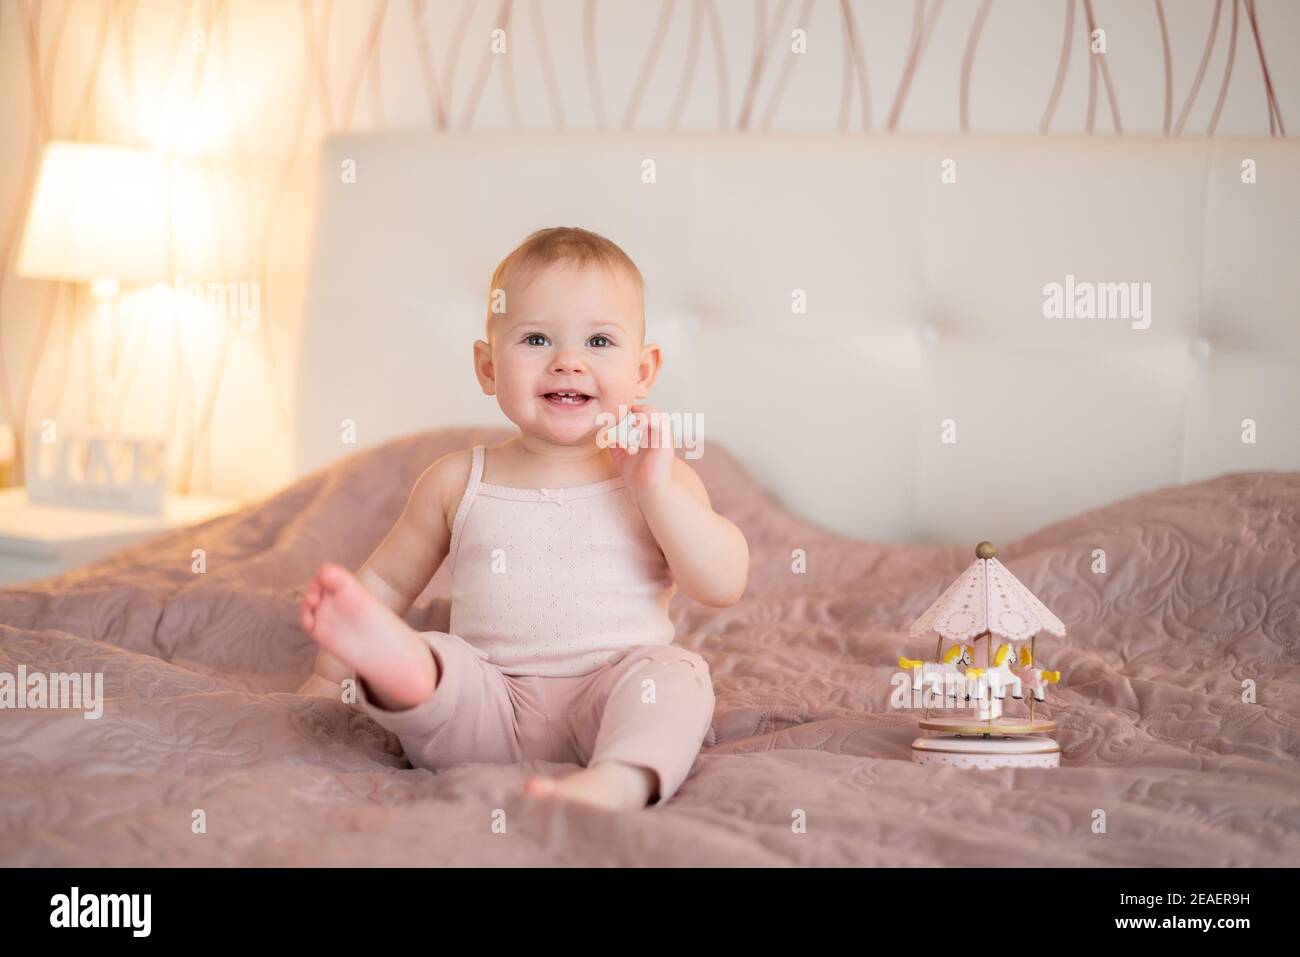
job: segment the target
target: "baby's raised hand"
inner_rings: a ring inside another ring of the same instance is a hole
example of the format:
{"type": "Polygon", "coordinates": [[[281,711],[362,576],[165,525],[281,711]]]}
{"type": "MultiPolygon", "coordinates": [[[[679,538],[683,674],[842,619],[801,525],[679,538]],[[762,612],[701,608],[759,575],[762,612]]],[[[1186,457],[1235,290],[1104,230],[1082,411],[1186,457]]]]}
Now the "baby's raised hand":
{"type": "Polygon", "coordinates": [[[669,418],[651,404],[635,404],[630,407],[628,430],[628,449],[616,442],[607,445],[613,460],[623,476],[625,484],[634,495],[644,490],[671,482],[674,453],[674,438],[669,418]]]}

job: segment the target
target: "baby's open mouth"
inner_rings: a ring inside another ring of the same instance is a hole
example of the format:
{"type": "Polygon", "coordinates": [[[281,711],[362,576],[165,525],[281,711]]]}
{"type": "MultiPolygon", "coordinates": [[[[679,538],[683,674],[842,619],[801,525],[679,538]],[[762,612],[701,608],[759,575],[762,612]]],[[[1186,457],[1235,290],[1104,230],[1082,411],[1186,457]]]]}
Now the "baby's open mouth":
{"type": "Polygon", "coordinates": [[[550,392],[542,396],[549,404],[568,407],[575,407],[582,406],[591,401],[592,397],[580,392],[550,392]]]}

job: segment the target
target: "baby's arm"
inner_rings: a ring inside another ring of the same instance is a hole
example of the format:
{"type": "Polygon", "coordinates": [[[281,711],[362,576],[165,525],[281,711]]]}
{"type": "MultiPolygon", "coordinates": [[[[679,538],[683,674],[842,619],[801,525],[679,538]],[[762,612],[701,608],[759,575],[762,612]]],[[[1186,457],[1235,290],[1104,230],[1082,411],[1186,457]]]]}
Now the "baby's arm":
{"type": "MultiPolygon", "coordinates": [[[[447,555],[450,541],[445,508],[449,489],[454,487],[458,476],[463,483],[468,466],[460,460],[464,453],[452,453],[434,462],[418,479],[409,495],[405,508],[392,529],[355,576],[370,594],[400,617],[404,617],[447,555]]],[[[317,677],[339,684],[352,673],[346,664],[322,648],[318,653],[314,670],[317,677]]]]}
{"type": "Polygon", "coordinates": [[[705,486],[691,466],[675,456],[670,479],[638,493],[637,501],[648,524],[667,560],[676,582],[685,594],[706,605],[724,607],[735,603],[743,595],[747,582],[749,559],[748,545],[741,530],[729,520],[713,511],[705,486]]]}

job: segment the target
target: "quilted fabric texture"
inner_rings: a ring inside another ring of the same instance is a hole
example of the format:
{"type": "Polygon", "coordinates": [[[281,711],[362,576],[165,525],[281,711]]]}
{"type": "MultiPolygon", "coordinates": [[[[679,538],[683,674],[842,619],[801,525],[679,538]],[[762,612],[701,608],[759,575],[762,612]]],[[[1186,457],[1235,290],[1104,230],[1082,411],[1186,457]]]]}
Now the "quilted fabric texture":
{"type": "MultiPolygon", "coordinates": [[[[418,473],[445,451],[506,438],[501,430],[451,429],[413,435],[355,454],[227,517],[166,535],[55,579],[0,590],[0,672],[103,672],[106,702],[97,721],[72,711],[0,710],[0,863],[7,865],[297,864],[732,865],[1295,865],[1300,849],[1300,472],[1244,473],[1150,492],[1062,521],[1015,542],[998,542],[998,558],[1067,625],[1067,637],[1039,635],[1038,658],[1063,676],[1038,712],[1057,720],[1062,768],[984,771],[914,766],[909,760],[917,713],[889,706],[898,657],[930,655],[934,638],[907,638],[908,625],[970,564],[974,546],[879,543],[845,538],[791,516],[715,441],[694,464],[718,509],[744,530],[753,554],[748,592],[738,604],[714,610],[678,594],[671,609],[679,643],[709,660],[718,697],[713,729],[689,779],[669,805],[641,812],[612,812],[529,800],[520,792],[529,766],[471,765],[435,773],[409,768],[395,740],[350,705],[293,694],[310,670],[315,648],[296,623],[298,599],[317,565],[328,558],[356,570],[391,527],[418,473]],[[196,547],[205,551],[206,572],[191,571],[196,547]],[[1094,550],[1105,550],[1106,572],[1094,573],[1094,550]]],[[[446,630],[449,608],[445,566],[407,617],[416,628],[446,630]]]]}

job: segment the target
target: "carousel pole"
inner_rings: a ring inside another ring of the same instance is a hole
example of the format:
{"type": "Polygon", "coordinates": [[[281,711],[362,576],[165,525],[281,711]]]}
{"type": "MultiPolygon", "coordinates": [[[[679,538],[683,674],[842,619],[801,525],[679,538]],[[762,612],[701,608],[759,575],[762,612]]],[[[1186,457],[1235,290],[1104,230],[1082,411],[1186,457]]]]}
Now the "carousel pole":
{"type": "MultiPolygon", "coordinates": [[[[986,628],[984,635],[986,642],[986,688],[990,698],[987,703],[988,711],[988,726],[991,732],[993,725],[993,707],[992,688],[987,685],[987,677],[991,670],[992,644],[992,636],[986,620],[986,628]]],[[[985,561],[995,557],[995,548],[991,542],[983,541],[976,546],[976,558],[985,561]]],[[[984,587],[987,592],[987,574],[985,566],[981,566],[981,579],[984,587]]],[[[985,597],[985,604],[987,612],[987,597],[985,597]]]]}
{"type": "MultiPolygon", "coordinates": [[[[1034,718],[1034,708],[1035,700],[1032,687],[1028,696],[1029,702],[1030,723],[1033,724],[1034,718]]],[[[1032,668],[1036,667],[1036,653],[1035,644],[1036,634],[1031,636],[1031,661],[1029,667],[1032,668]]]]}
{"type": "MultiPolygon", "coordinates": [[[[941,652],[943,636],[940,634],[937,639],[936,644],[936,650],[934,658],[937,663],[940,659],[940,652],[941,652]]],[[[927,721],[929,718],[929,708],[928,704],[924,706],[924,716],[927,721]]],[[[925,697],[925,690],[923,686],[922,693],[924,703],[925,697]]]]}
{"type": "MultiPolygon", "coordinates": [[[[986,679],[991,669],[991,653],[992,637],[990,629],[985,631],[986,647],[986,679]]],[[[988,687],[989,696],[988,707],[988,725],[991,731],[993,724],[994,716],[992,688],[988,687]]]]}

